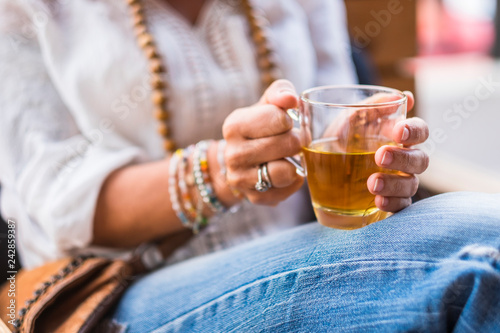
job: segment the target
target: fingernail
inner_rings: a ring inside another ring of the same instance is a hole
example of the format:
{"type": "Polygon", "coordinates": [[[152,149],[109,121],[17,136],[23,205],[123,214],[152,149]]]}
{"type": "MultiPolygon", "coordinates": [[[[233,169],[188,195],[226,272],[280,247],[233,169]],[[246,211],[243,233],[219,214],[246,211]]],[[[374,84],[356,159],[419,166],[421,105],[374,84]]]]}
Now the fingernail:
{"type": "Polygon", "coordinates": [[[281,96],[288,95],[292,95],[293,97],[294,93],[290,90],[285,89],[280,91],[279,90],[279,95],[283,95],[281,96]]]}
{"type": "Polygon", "coordinates": [[[382,166],[388,166],[392,163],[393,159],[393,154],[391,152],[387,151],[386,151],[383,156],[381,163],[382,166]]]}
{"type": "Polygon", "coordinates": [[[373,190],[375,193],[381,192],[384,187],[384,182],[381,178],[377,178],[374,185],[373,190]]]}
{"type": "Polygon", "coordinates": [[[402,136],[401,141],[405,141],[409,139],[410,133],[407,127],[405,125],[402,136]]]}
{"type": "Polygon", "coordinates": [[[383,197],[382,202],[383,203],[381,203],[383,207],[385,207],[389,204],[389,200],[385,197],[383,197]]]}

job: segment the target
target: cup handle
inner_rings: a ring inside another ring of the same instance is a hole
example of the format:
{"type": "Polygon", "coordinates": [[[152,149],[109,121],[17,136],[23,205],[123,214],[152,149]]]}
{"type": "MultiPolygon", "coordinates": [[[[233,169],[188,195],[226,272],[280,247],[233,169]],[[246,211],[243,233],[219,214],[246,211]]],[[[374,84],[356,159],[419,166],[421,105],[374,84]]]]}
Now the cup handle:
{"type": "MultiPolygon", "coordinates": [[[[285,161],[286,160],[296,167],[296,173],[302,177],[306,177],[305,170],[301,164],[296,158],[292,157],[285,157],[285,161]]],[[[295,109],[288,109],[286,112],[294,122],[298,123],[300,118],[299,110],[295,109]]]]}
{"type": "Polygon", "coordinates": [[[289,109],[286,111],[288,115],[289,115],[291,119],[298,123],[300,118],[300,115],[298,110],[296,109],[289,109]]]}
{"type": "Polygon", "coordinates": [[[296,173],[301,176],[304,177],[306,177],[305,171],[303,167],[302,166],[299,161],[298,161],[293,157],[285,157],[285,161],[286,160],[292,164],[296,167],[296,173]]]}

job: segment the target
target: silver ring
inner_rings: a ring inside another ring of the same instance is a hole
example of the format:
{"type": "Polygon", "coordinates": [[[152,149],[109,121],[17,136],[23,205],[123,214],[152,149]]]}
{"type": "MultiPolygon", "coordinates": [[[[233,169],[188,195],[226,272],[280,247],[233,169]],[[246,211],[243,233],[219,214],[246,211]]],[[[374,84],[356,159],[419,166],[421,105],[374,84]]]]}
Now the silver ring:
{"type": "Polygon", "coordinates": [[[271,184],[267,168],[267,163],[264,163],[259,166],[258,171],[258,180],[256,184],[255,183],[255,188],[257,191],[262,193],[268,191],[271,187],[272,189],[272,184],[271,184]]]}
{"type": "Polygon", "coordinates": [[[263,173],[263,177],[264,181],[265,181],[269,184],[269,188],[271,188],[273,187],[268,171],[268,164],[266,163],[265,162],[262,166],[263,173]]]}

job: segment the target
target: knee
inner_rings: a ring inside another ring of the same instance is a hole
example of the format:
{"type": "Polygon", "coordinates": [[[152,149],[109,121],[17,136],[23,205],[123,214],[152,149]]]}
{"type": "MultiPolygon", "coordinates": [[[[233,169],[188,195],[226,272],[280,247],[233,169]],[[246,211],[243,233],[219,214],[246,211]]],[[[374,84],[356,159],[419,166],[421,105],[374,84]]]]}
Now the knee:
{"type": "Polygon", "coordinates": [[[500,227],[500,194],[490,194],[478,193],[459,192],[440,195],[418,202],[388,219],[385,227],[396,233],[402,230],[416,239],[427,240],[431,239],[436,242],[436,246],[441,247],[448,243],[455,243],[464,245],[471,244],[488,244],[497,247],[500,227]]]}
{"type": "Polygon", "coordinates": [[[469,192],[454,192],[440,195],[418,202],[407,209],[407,213],[417,213],[426,216],[430,215],[436,218],[466,222],[472,222],[488,224],[495,224],[498,228],[500,221],[500,194],[493,194],[469,192]]]}

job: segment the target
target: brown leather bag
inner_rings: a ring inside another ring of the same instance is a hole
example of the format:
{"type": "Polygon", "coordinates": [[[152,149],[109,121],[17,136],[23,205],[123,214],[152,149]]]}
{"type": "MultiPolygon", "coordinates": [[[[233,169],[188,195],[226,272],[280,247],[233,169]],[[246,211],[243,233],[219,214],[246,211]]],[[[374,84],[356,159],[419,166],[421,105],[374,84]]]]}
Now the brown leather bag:
{"type": "Polygon", "coordinates": [[[21,270],[16,274],[14,282],[15,291],[9,293],[10,285],[9,281],[0,289],[0,317],[10,329],[16,332],[77,332],[82,333],[93,332],[100,322],[117,302],[125,290],[136,277],[148,271],[168,257],[174,250],[186,242],[191,236],[191,232],[183,232],[170,237],[159,244],[148,247],[127,261],[117,259],[113,260],[100,257],[84,256],[63,259],[49,263],[29,271],[21,270]],[[15,308],[12,315],[9,308],[14,299],[15,308]],[[156,257],[155,263],[151,263],[151,256],[156,257]]]}

